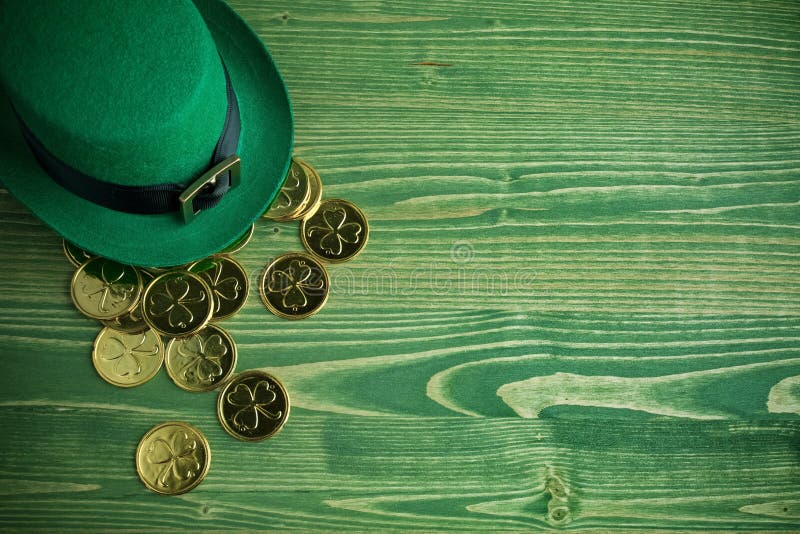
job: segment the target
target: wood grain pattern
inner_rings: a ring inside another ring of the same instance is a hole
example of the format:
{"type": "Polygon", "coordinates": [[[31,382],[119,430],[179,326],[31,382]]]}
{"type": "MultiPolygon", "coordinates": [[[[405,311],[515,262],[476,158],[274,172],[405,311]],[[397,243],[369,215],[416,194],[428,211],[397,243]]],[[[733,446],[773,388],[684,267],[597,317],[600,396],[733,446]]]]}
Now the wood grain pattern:
{"type": "Polygon", "coordinates": [[[239,369],[266,368],[286,383],[294,404],[282,434],[262,444],[238,443],[225,434],[214,418],[215,396],[179,391],[163,373],[144,386],[122,391],[98,380],[88,356],[99,326],[72,310],[67,287],[73,268],[60,256],[60,239],[0,189],[0,258],[7,274],[0,281],[0,528],[47,530],[136,529],[491,530],[575,529],[800,531],[800,8],[796,2],[688,1],[573,2],[433,1],[306,2],[235,0],[232,5],[264,38],[287,80],[297,116],[296,152],[320,170],[327,196],[350,199],[364,209],[371,222],[370,244],[355,261],[330,267],[333,294],[319,316],[291,323],[269,315],[257,298],[257,277],[270,258],[301,247],[296,225],[259,222],[252,243],[236,256],[250,272],[251,298],[241,314],[223,323],[239,346],[239,369]],[[148,493],[135,476],[132,451],[147,428],[167,419],[187,419],[207,433],[213,452],[208,480],[186,495],[170,499],[148,493]]]}

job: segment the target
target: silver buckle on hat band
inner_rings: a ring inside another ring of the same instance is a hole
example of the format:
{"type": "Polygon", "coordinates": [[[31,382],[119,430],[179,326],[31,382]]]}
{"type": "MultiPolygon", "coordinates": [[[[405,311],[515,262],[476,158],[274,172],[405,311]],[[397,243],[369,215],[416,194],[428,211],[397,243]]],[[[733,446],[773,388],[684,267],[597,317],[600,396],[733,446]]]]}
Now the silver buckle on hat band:
{"type": "Polygon", "coordinates": [[[240,182],[240,165],[241,161],[238,155],[233,154],[210,169],[191,184],[181,193],[179,197],[180,208],[185,223],[191,222],[199,212],[194,210],[193,201],[199,192],[207,185],[215,183],[218,177],[228,171],[230,171],[230,188],[232,189],[238,186],[240,182]]]}

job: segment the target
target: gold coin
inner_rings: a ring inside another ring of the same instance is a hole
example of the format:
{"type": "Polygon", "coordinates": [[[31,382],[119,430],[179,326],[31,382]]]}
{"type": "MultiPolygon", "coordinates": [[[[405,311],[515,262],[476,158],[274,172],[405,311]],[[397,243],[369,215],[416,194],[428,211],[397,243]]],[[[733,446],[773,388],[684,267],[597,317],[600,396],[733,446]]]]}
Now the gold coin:
{"type": "Polygon", "coordinates": [[[170,421],[155,426],[142,437],[136,451],[136,465],[137,473],[147,488],[157,493],[169,495],[178,495],[189,491],[202,482],[210,468],[211,454],[209,444],[204,435],[194,426],[184,422],[170,421]]]}
{"type": "Polygon", "coordinates": [[[129,312],[136,306],[142,291],[142,279],[138,269],[128,265],[124,265],[101,257],[96,257],[85,262],[75,273],[71,282],[71,297],[77,309],[87,316],[99,320],[112,319],[129,312]]]}
{"type": "Polygon", "coordinates": [[[238,252],[244,248],[250,241],[253,235],[255,228],[255,223],[253,223],[243,234],[229,245],[222,249],[219,253],[222,254],[233,254],[238,252]]]}
{"type": "Polygon", "coordinates": [[[284,183],[270,207],[264,214],[263,217],[275,220],[283,221],[290,220],[301,211],[308,201],[310,193],[309,182],[309,178],[305,170],[297,158],[292,158],[290,166],[284,183]]]}
{"type": "Polygon", "coordinates": [[[279,257],[266,267],[262,276],[259,287],[261,298],[265,306],[274,314],[287,319],[300,319],[305,318],[317,312],[324,304],[328,297],[330,281],[327,272],[323,266],[311,256],[301,253],[290,253],[279,257]]]}
{"type": "Polygon", "coordinates": [[[293,216],[293,220],[302,220],[314,214],[317,210],[320,204],[323,188],[321,178],[315,169],[304,162],[300,162],[309,177],[309,182],[310,196],[305,208],[293,216]]]}
{"type": "Polygon", "coordinates": [[[104,327],[95,339],[92,355],[92,361],[97,372],[105,381],[120,387],[133,387],[145,383],[156,375],[162,364],[164,357],[164,350],[162,342],[159,336],[151,330],[135,334],[131,334],[104,327]]]}
{"type": "Polygon", "coordinates": [[[338,199],[325,199],[315,213],[301,222],[301,238],[305,247],[315,256],[329,262],[341,262],[355,257],[364,247],[368,241],[369,231],[368,222],[363,212],[355,205],[347,201],[338,199]]]}
{"type": "Polygon", "coordinates": [[[105,326],[124,333],[133,334],[144,332],[150,328],[148,324],[144,320],[142,314],[141,301],[134,309],[127,313],[112,319],[101,320],[100,322],[105,326]]]}
{"type": "MultiPolygon", "coordinates": [[[[100,321],[103,325],[122,332],[132,334],[144,332],[150,328],[144,320],[141,309],[141,299],[138,304],[130,312],[114,318],[100,321]]],[[[140,268],[139,272],[142,279],[143,291],[155,277],[152,274],[140,268]]]]}
{"type": "Polygon", "coordinates": [[[214,304],[210,288],[198,275],[184,271],[172,271],[156,277],[145,290],[142,299],[142,312],[144,319],[151,328],[160,334],[170,337],[182,337],[191,335],[204,327],[212,316],[214,304]]]}
{"type": "Polygon", "coordinates": [[[243,441],[257,441],[265,439],[279,432],[289,416],[290,406],[288,393],[281,383],[274,377],[262,371],[252,370],[240,374],[226,384],[218,395],[217,414],[223,428],[232,436],[243,441]]]}
{"type": "Polygon", "coordinates": [[[68,260],[74,267],[78,268],[85,262],[94,257],[93,255],[68,241],[66,239],[62,239],[62,247],[65,255],[68,260]]]}
{"type": "Polygon", "coordinates": [[[221,327],[211,324],[189,338],[173,339],[167,343],[165,365],[168,374],[175,384],[185,390],[195,392],[211,391],[227,380],[234,371],[237,359],[237,349],[233,340],[221,327]]]}
{"type": "Polygon", "coordinates": [[[219,320],[230,317],[240,310],[246,302],[249,290],[249,282],[246,271],[238,262],[229,257],[220,255],[201,260],[191,265],[188,270],[202,277],[211,289],[214,305],[212,320],[219,320]]]}

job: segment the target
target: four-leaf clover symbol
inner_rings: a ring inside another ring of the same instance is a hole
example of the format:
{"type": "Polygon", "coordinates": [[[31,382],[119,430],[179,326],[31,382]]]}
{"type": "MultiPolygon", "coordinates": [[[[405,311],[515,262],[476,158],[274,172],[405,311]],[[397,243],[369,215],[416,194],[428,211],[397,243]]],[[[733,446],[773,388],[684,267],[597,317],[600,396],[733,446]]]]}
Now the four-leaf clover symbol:
{"type": "Polygon", "coordinates": [[[136,289],[133,284],[125,283],[120,283],[125,277],[125,272],[124,267],[110,262],[103,262],[100,269],[99,277],[95,276],[91,276],[86,278],[83,284],[83,292],[90,299],[99,295],[98,310],[104,313],[109,311],[107,304],[115,306],[122,302],[127,300],[136,289]],[[112,267],[118,267],[118,272],[114,273],[112,267]]]}
{"type": "Polygon", "coordinates": [[[223,342],[220,334],[214,334],[205,339],[199,334],[179,345],[178,352],[184,359],[185,363],[180,372],[187,382],[196,384],[209,383],[223,374],[223,370],[220,359],[228,353],[228,348],[223,342]]]}
{"type": "Polygon", "coordinates": [[[194,320],[194,315],[186,305],[205,301],[205,295],[201,290],[197,296],[193,297],[189,297],[190,287],[188,282],[180,277],[176,279],[166,280],[164,283],[165,292],[158,292],[152,293],[150,297],[151,313],[157,317],[163,316],[168,314],[168,322],[171,327],[187,328],[185,327],[194,320]]]}
{"type": "Polygon", "coordinates": [[[272,412],[266,408],[275,401],[277,397],[270,384],[265,379],[257,382],[252,389],[245,383],[238,384],[234,390],[228,394],[226,398],[227,402],[239,408],[234,415],[232,419],[233,424],[241,431],[256,429],[259,425],[259,420],[262,416],[272,420],[278,420],[282,415],[282,411],[272,412]]]}
{"type": "Polygon", "coordinates": [[[122,377],[126,377],[130,375],[139,375],[142,371],[141,358],[157,356],[159,352],[158,346],[147,349],[140,348],[147,342],[147,336],[144,332],[136,344],[130,344],[126,343],[126,339],[137,339],[132,336],[118,337],[110,337],[107,342],[116,345],[116,350],[109,355],[102,355],[103,360],[115,362],[113,370],[115,374],[122,377]]]}
{"type": "Polygon", "coordinates": [[[307,295],[324,288],[324,279],[311,280],[313,272],[311,268],[304,260],[292,260],[287,268],[283,270],[278,269],[272,272],[267,283],[267,291],[272,293],[276,292],[282,294],[282,306],[295,311],[308,305],[307,295]]]}
{"type": "Polygon", "coordinates": [[[200,468],[200,463],[197,457],[197,441],[193,439],[184,431],[176,431],[167,439],[158,437],[153,441],[148,450],[147,460],[153,465],[158,465],[162,466],[156,481],[165,488],[171,486],[170,482],[180,482],[194,477],[200,468]]]}
{"type": "Polygon", "coordinates": [[[311,226],[307,231],[308,237],[318,234],[322,234],[320,241],[320,247],[330,254],[337,256],[342,254],[344,243],[353,244],[358,243],[363,229],[362,224],[355,222],[346,222],[346,211],[342,206],[335,206],[325,209],[322,214],[325,226],[311,226]]]}

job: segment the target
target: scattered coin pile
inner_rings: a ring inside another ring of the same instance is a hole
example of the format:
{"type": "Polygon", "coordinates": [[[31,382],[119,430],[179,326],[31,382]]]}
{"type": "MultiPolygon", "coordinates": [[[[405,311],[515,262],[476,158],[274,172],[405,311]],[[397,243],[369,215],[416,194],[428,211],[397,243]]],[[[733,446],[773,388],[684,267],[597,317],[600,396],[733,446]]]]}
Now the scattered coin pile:
{"type": "Polygon", "coordinates": [[[311,166],[297,159],[293,159],[285,182],[276,199],[263,217],[277,221],[300,221],[300,233],[302,242],[309,253],[290,253],[279,257],[267,266],[260,280],[259,291],[264,305],[275,315],[288,319],[300,319],[308,317],[320,310],[327,300],[330,283],[329,276],[322,262],[339,263],[355,257],[366,245],[369,235],[369,226],[365,215],[357,206],[345,200],[333,199],[322,200],[322,183],[318,173],[311,166]]]}
{"type": "MultiPolygon", "coordinates": [[[[232,337],[216,323],[233,315],[244,306],[249,292],[248,273],[231,255],[242,249],[254,234],[254,224],[246,233],[218,254],[184,266],[169,268],[135,267],[93,255],[64,240],[63,247],[67,259],[77,268],[70,285],[72,299],[78,311],[104,325],[94,342],[92,360],[97,373],[106,381],[121,388],[139,386],[154,377],[163,365],[171,380],[181,389],[192,392],[207,392],[219,388],[217,415],[222,426],[231,436],[244,441],[260,441],[277,433],[289,417],[289,394],[277,378],[256,369],[235,374],[238,352],[232,337]]],[[[368,223],[363,213],[353,204],[339,199],[322,200],[322,183],[317,172],[307,164],[294,158],[284,185],[264,218],[280,221],[301,221],[301,239],[310,254],[296,252],[282,255],[266,266],[258,288],[264,305],[277,316],[296,320],[315,314],[326,302],[331,281],[322,262],[341,262],[356,256],[368,240],[368,223]]],[[[137,473],[147,488],[162,494],[181,494],[197,486],[208,472],[211,458],[210,445],[200,430],[185,422],[171,421],[156,425],[142,438],[136,452],[137,473]]]]}

